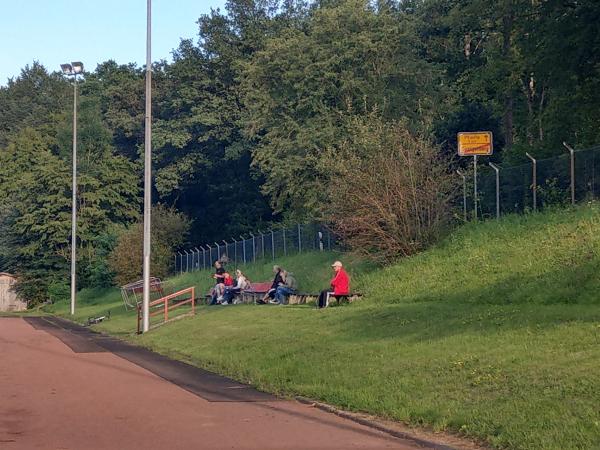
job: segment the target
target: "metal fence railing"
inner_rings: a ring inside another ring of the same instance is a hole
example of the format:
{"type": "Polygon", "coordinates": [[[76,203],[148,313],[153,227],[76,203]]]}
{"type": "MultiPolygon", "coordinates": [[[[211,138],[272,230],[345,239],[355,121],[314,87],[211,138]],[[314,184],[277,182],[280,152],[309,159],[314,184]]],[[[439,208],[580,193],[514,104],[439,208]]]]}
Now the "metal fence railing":
{"type": "Polygon", "coordinates": [[[494,218],[503,214],[520,213],[544,209],[549,206],[558,206],[571,204],[599,197],[600,191],[600,146],[575,151],[566,145],[565,154],[553,158],[537,159],[531,154],[528,163],[514,166],[497,166],[497,171],[481,158],[478,162],[477,197],[475,195],[473,173],[461,172],[466,179],[465,190],[461,205],[466,212],[465,219],[475,218],[475,205],[474,198],[477,198],[477,218],[494,218]]]}
{"type": "Polygon", "coordinates": [[[280,257],[309,251],[330,250],[336,246],[334,237],[327,227],[319,224],[298,224],[293,226],[269,230],[265,232],[250,233],[249,236],[241,236],[237,238],[231,238],[209,244],[200,245],[196,247],[177,252],[174,256],[174,267],[175,273],[180,273],[210,268],[218,260],[238,265],[252,263],[258,261],[274,260],[280,257]]]}

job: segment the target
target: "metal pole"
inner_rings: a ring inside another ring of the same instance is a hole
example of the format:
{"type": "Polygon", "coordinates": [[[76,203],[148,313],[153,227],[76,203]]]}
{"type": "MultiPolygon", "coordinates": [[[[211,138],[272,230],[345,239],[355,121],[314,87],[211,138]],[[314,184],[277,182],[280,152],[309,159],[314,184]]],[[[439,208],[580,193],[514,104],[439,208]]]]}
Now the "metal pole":
{"type": "Polygon", "coordinates": [[[272,252],[272,256],[273,262],[275,259],[275,254],[274,237],[274,232],[272,228],[271,230],[271,236],[272,252]]]}
{"type": "Polygon", "coordinates": [[[255,235],[251,233],[250,234],[252,238],[252,244],[253,262],[256,262],[256,256],[255,239],[255,235]]]}
{"type": "Polygon", "coordinates": [[[210,263],[211,267],[214,263],[212,255],[212,249],[209,244],[208,246],[209,250],[209,255],[210,263]]]}
{"type": "Polygon", "coordinates": [[[262,255],[262,259],[266,258],[265,257],[265,256],[264,233],[261,231],[260,230],[261,235],[261,239],[262,255]]]}
{"type": "Polygon", "coordinates": [[[177,271],[177,255],[176,253],[174,257],[175,261],[174,268],[174,273],[178,272],[177,271]]]}
{"type": "Polygon", "coordinates": [[[499,219],[500,217],[500,198],[499,191],[500,193],[499,184],[499,167],[490,162],[489,161],[489,166],[493,168],[495,170],[496,174],[496,218],[499,219]]]}
{"type": "Polygon", "coordinates": [[[460,170],[456,170],[456,172],[461,178],[462,176],[463,184],[463,216],[465,223],[467,220],[467,196],[466,181],[466,177],[460,170]]]}
{"type": "Polygon", "coordinates": [[[245,241],[246,243],[245,237],[244,239],[243,235],[240,235],[241,240],[242,238],[243,250],[243,261],[245,265],[246,263],[246,246],[245,241]]]}
{"type": "Polygon", "coordinates": [[[198,254],[196,266],[197,269],[195,270],[200,270],[200,250],[196,247],[193,248],[198,252],[198,254]]]}
{"type": "Polygon", "coordinates": [[[221,261],[221,257],[220,248],[219,244],[216,241],[215,244],[217,248],[217,260],[221,261]]]}
{"type": "Polygon", "coordinates": [[[478,214],[478,199],[477,178],[477,155],[474,155],[473,163],[474,175],[474,219],[477,220],[478,214]]]}
{"type": "Polygon", "coordinates": [[[226,240],[221,241],[225,244],[225,251],[224,253],[228,260],[229,260],[228,244],[226,240]]]}
{"type": "Polygon", "coordinates": [[[537,164],[536,159],[532,157],[529,153],[526,153],[526,156],[532,161],[533,165],[533,177],[532,175],[533,180],[532,184],[533,202],[533,207],[534,211],[537,211],[537,164]]]}
{"type": "Polygon", "coordinates": [[[144,180],[144,233],[143,256],[143,324],[142,331],[147,332],[149,328],[150,276],[151,244],[151,71],[152,67],[151,54],[151,0],[147,0],[147,31],[146,54],[146,74],[145,125],[144,180]]]}
{"type": "Polygon", "coordinates": [[[287,256],[286,241],[285,226],[282,230],[283,236],[283,246],[284,256],[287,256]]]}
{"type": "Polygon", "coordinates": [[[563,142],[563,144],[567,149],[570,153],[570,164],[571,186],[571,201],[572,205],[575,205],[575,171],[574,156],[575,150],[565,142],[563,142]]]}
{"type": "Polygon", "coordinates": [[[180,274],[184,273],[183,272],[183,256],[181,252],[178,252],[180,261],[180,274]]]}
{"type": "Polygon", "coordinates": [[[237,240],[234,238],[231,239],[234,241],[234,259],[237,266],[238,259],[237,256],[237,240]]]}
{"type": "Polygon", "coordinates": [[[301,224],[299,224],[297,225],[298,231],[298,252],[301,253],[301,224]]]}
{"type": "Polygon", "coordinates": [[[76,291],[76,212],[77,208],[76,204],[77,196],[77,76],[75,73],[74,78],[74,92],[73,115],[73,140],[72,163],[72,213],[71,236],[71,297],[70,314],[75,315],[76,291]]]}

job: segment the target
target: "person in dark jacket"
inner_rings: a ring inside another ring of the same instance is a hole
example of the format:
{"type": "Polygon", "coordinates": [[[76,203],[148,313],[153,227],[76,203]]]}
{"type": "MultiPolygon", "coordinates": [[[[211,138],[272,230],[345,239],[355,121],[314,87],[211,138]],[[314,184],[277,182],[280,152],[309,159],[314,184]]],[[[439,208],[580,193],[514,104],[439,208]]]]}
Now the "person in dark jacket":
{"type": "Polygon", "coordinates": [[[274,265],[273,268],[274,278],[271,287],[267,292],[262,299],[257,302],[263,304],[268,303],[269,299],[274,299],[276,290],[279,286],[284,284],[283,274],[283,270],[279,265],[274,265]]]}

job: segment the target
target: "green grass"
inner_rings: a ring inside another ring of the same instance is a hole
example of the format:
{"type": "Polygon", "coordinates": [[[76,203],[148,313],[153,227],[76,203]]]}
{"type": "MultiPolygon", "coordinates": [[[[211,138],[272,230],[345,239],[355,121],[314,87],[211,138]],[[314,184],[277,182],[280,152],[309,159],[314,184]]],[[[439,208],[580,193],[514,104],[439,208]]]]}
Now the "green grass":
{"type": "MultiPolygon", "coordinates": [[[[347,256],[308,254],[281,262],[295,272],[304,290],[317,290],[328,283],[330,260],[338,257],[349,263],[353,276],[353,287],[366,293],[364,299],[351,305],[318,311],[306,306],[244,306],[200,308],[198,314],[131,339],[158,351],[284,395],[301,394],[352,410],[366,411],[414,425],[461,434],[497,448],[526,449],[600,449],[600,207],[589,205],[574,210],[554,211],[463,226],[434,249],[381,270],[347,256]]],[[[114,292],[81,292],[79,316],[110,307],[119,309],[114,292]]],[[[118,314],[110,321],[98,327],[114,334],[132,330],[135,322],[125,314],[118,314]]],[[[195,273],[173,279],[175,284],[195,284],[204,290],[210,285],[209,273],[195,273]]],[[[251,279],[268,278],[269,264],[246,269],[251,279]]],[[[66,306],[60,303],[53,311],[64,314],[66,306]]]]}

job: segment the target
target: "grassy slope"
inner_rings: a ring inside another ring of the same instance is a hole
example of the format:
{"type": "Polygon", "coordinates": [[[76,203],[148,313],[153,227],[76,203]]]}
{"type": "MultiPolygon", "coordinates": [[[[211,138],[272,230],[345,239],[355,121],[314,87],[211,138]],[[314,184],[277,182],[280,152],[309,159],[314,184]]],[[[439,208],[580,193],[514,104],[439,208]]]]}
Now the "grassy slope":
{"type": "MultiPolygon", "coordinates": [[[[368,294],[363,300],[350,306],[319,311],[303,306],[275,307],[242,306],[203,308],[197,316],[174,323],[133,339],[156,350],[252,383],[264,389],[287,394],[302,394],[350,409],[367,411],[413,424],[458,432],[501,448],[553,449],[600,448],[600,299],[600,221],[599,208],[593,205],[570,211],[507,217],[501,221],[470,225],[461,228],[437,248],[382,270],[370,270],[366,264],[353,265],[355,286],[368,294]]],[[[333,255],[306,255],[286,261],[310,291],[327,283],[327,264],[333,255]]],[[[121,316],[100,326],[115,333],[123,330],[123,325],[133,326],[131,317],[121,316]]],[[[252,277],[267,275],[268,266],[247,270],[252,277]]],[[[177,282],[185,285],[191,280],[180,277],[177,282]]],[[[97,311],[106,304],[86,306],[97,311]]],[[[58,305],[56,311],[65,312],[66,305],[58,305]]],[[[103,299],[87,293],[83,298],[103,299]]],[[[114,293],[104,295],[104,299],[114,298],[114,293]]],[[[86,317],[85,307],[79,313],[86,317]]]]}

